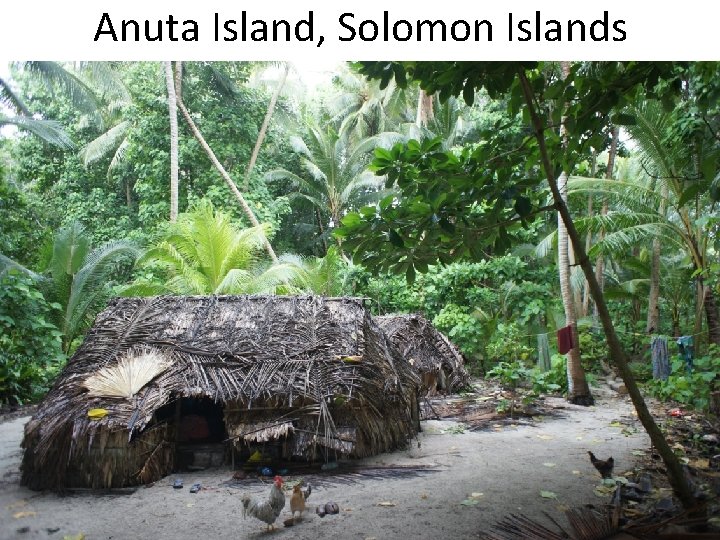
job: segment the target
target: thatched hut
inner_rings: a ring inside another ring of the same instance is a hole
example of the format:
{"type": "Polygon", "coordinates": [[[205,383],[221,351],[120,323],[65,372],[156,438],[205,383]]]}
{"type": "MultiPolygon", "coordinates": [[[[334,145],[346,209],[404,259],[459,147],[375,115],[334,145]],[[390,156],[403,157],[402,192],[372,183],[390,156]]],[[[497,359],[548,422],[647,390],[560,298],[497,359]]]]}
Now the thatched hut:
{"type": "Polygon", "coordinates": [[[469,375],[464,367],[464,358],[458,349],[443,333],[438,330],[426,319],[417,313],[407,315],[390,315],[375,317],[376,321],[395,347],[399,350],[410,365],[418,372],[422,379],[422,392],[430,396],[440,393],[450,393],[469,386],[469,375]]]}
{"type": "Polygon", "coordinates": [[[34,489],[58,489],[68,487],[121,487],[154,481],[172,472],[182,459],[203,457],[205,464],[254,457],[265,461],[320,460],[371,455],[403,446],[419,429],[418,389],[419,379],[375,323],[361,299],[340,298],[257,296],[213,296],[209,297],[164,297],[115,299],[97,318],[91,330],[27,425],[23,445],[22,483],[34,489]],[[217,445],[225,449],[217,458],[217,445]]]}

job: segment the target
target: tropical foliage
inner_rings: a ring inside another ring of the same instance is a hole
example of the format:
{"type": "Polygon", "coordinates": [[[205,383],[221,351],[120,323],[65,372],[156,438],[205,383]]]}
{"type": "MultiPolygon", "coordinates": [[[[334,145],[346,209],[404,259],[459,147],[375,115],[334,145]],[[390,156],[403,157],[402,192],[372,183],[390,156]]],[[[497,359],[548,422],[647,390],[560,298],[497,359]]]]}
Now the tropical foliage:
{"type": "Polygon", "coordinates": [[[294,258],[282,258],[277,264],[266,263],[263,258],[264,238],[268,231],[266,226],[241,229],[235,225],[228,214],[215,210],[209,201],[201,200],[191,212],[181,214],[176,222],[167,224],[158,242],[146,251],[139,260],[140,268],[152,269],[159,270],[157,278],[138,282],[124,289],[123,295],[157,295],[164,294],[187,295],[220,294],[243,294],[288,291],[295,290],[295,284],[302,282],[304,269],[294,258]]]}
{"type": "MultiPolygon", "coordinates": [[[[569,212],[589,248],[590,262],[598,261],[604,296],[621,344],[638,364],[649,360],[645,322],[651,296],[657,294],[658,334],[697,334],[700,354],[713,339],[713,304],[720,291],[717,277],[720,128],[716,63],[573,63],[564,80],[558,63],[368,63],[342,67],[313,93],[306,93],[290,71],[284,92],[271,93],[255,83],[266,66],[243,63],[188,62],[174,82],[167,77],[167,65],[150,62],[13,63],[10,77],[0,81],[3,121],[22,127],[0,138],[0,248],[4,269],[17,268],[48,303],[42,317],[59,331],[63,351],[71,351],[109,294],[189,294],[310,291],[330,295],[354,294],[368,297],[377,313],[421,311],[460,345],[476,372],[490,371],[504,362],[530,369],[537,358],[537,334],[551,334],[565,323],[558,293],[556,204],[544,179],[547,168],[569,172],[569,212]],[[167,95],[171,83],[220,164],[239,187],[262,228],[253,228],[180,115],[178,133],[178,222],[169,225],[171,160],[167,95]],[[545,164],[523,91],[530,89],[544,130],[545,164]],[[614,167],[607,166],[612,130],[620,124],[623,130],[614,167]],[[264,235],[282,255],[276,264],[262,252],[264,235]],[[255,155],[257,134],[268,117],[267,136],[255,155]],[[571,136],[564,145],[558,129],[562,117],[571,136]]],[[[575,265],[569,279],[578,314],[584,368],[596,371],[612,357],[602,338],[586,278],[575,265]]]]}

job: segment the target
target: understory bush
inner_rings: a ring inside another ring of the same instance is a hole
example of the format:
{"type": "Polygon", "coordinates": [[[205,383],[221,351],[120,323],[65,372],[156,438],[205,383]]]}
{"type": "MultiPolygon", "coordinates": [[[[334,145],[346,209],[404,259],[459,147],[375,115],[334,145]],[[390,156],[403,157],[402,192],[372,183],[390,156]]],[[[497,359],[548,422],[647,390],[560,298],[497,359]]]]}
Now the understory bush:
{"type": "Polygon", "coordinates": [[[496,379],[504,386],[512,388],[523,387],[530,387],[534,394],[552,394],[567,392],[566,357],[555,353],[551,360],[551,369],[544,372],[535,367],[529,367],[524,363],[520,361],[507,362],[503,361],[497,363],[497,365],[487,372],[486,377],[496,379]]]}
{"type": "Polygon", "coordinates": [[[47,386],[62,366],[65,358],[61,346],[61,332],[50,322],[52,311],[61,307],[56,304],[49,304],[35,286],[31,278],[15,271],[11,270],[0,277],[0,404],[19,404],[37,399],[47,390],[47,386]]]}
{"type": "Polygon", "coordinates": [[[683,359],[677,356],[673,359],[671,373],[667,380],[651,379],[645,385],[649,392],[658,398],[664,400],[672,400],[689,407],[701,410],[707,410],[711,392],[720,389],[720,350],[717,346],[711,345],[707,354],[694,360],[692,370],[688,369],[683,359]]]}

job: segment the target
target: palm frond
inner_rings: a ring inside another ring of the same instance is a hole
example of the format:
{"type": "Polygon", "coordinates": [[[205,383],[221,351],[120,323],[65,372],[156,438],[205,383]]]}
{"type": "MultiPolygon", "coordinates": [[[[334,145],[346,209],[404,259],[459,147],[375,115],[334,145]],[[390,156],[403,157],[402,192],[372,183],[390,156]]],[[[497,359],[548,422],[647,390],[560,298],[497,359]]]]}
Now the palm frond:
{"type": "Polygon", "coordinates": [[[62,148],[70,149],[74,148],[74,144],[69,136],[58,122],[50,120],[40,120],[20,115],[14,116],[7,116],[0,113],[0,126],[7,125],[13,125],[18,127],[19,129],[27,131],[37,136],[46,142],[62,148]]]}
{"type": "Polygon", "coordinates": [[[66,69],[59,62],[41,61],[33,61],[29,62],[19,63],[19,67],[32,73],[45,83],[51,91],[56,87],[60,88],[71,101],[73,105],[83,112],[90,114],[95,114],[99,108],[99,103],[92,89],[78,77],[66,69]]]}
{"type": "Polygon", "coordinates": [[[146,385],[170,366],[170,360],[157,350],[147,350],[138,354],[124,357],[114,366],[104,367],[86,379],[82,384],[87,389],[90,396],[99,397],[131,398],[135,395],[146,385]]]}
{"type": "Polygon", "coordinates": [[[107,156],[111,153],[116,155],[126,139],[130,128],[130,122],[126,120],[114,126],[86,145],[81,152],[81,156],[86,167],[107,156]]]}
{"type": "Polygon", "coordinates": [[[88,312],[102,295],[108,293],[107,286],[111,275],[121,260],[125,259],[134,264],[141,252],[133,243],[123,240],[109,242],[102,246],[91,251],[84,259],[81,267],[73,277],[70,291],[65,308],[65,313],[62,329],[67,341],[71,341],[82,331],[83,327],[88,321],[88,312]]]}
{"type": "Polygon", "coordinates": [[[10,82],[0,77],[0,104],[10,109],[19,115],[30,117],[33,115],[32,114],[23,101],[13,90],[11,87],[10,82]]]}
{"type": "Polygon", "coordinates": [[[118,295],[125,297],[139,297],[156,296],[172,294],[174,292],[167,288],[165,284],[146,282],[136,282],[125,286],[120,289],[118,295]]]}
{"type": "Polygon", "coordinates": [[[535,248],[535,256],[538,258],[543,258],[547,256],[557,248],[557,232],[558,231],[554,230],[546,236],[539,242],[535,248]]]}

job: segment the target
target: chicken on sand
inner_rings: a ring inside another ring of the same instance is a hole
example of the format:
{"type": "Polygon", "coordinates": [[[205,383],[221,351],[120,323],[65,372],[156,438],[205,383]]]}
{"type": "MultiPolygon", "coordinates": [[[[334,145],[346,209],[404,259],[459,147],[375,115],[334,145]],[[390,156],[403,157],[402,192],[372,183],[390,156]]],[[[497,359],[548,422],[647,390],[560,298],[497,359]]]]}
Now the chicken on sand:
{"type": "Polygon", "coordinates": [[[301,488],[299,484],[298,484],[293,487],[293,492],[290,498],[290,508],[292,513],[293,521],[294,523],[296,518],[296,513],[299,514],[298,518],[302,519],[302,514],[306,509],[305,501],[309,498],[312,490],[310,485],[304,492],[301,488]]]}
{"type": "Polygon", "coordinates": [[[249,515],[266,523],[268,530],[273,530],[275,522],[285,506],[285,496],[282,490],[283,480],[281,476],[275,476],[273,484],[268,498],[264,500],[259,500],[247,494],[242,495],[243,513],[244,519],[249,515]]]}
{"type": "Polygon", "coordinates": [[[614,461],[613,457],[609,457],[607,460],[603,460],[599,459],[590,451],[588,451],[592,465],[601,473],[603,479],[607,478],[611,478],[614,466],[614,461]]]}

